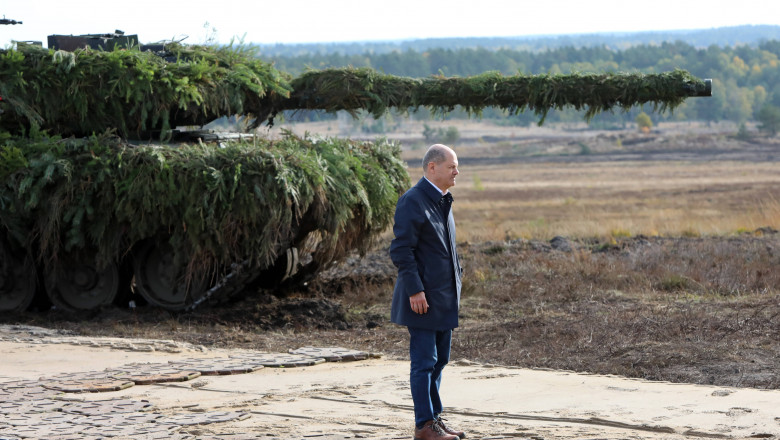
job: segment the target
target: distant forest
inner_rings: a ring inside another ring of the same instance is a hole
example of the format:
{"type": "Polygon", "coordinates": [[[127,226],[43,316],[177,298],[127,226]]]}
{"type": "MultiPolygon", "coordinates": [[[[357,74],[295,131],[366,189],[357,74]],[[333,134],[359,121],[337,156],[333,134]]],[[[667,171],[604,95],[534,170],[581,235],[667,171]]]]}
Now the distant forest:
{"type": "Polygon", "coordinates": [[[504,49],[535,52],[563,47],[585,47],[604,46],[617,50],[625,49],[638,45],[650,45],[668,42],[682,41],[698,48],[703,48],[713,45],[722,46],[755,45],[766,40],[780,39],[780,26],[762,25],[754,26],[744,26],[724,27],[702,30],[657,31],[627,33],[607,33],[541,36],[443,38],[369,42],[282,44],[271,44],[257,45],[263,55],[270,58],[281,57],[293,57],[310,54],[328,54],[339,53],[343,55],[382,54],[382,53],[412,50],[420,52],[432,49],[475,49],[479,48],[491,50],[504,49]]]}
{"type": "MultiPolygon", "coordinates": [[[[347,43],[323,45],[279,45],[259,47],[261,57],[274,63],[278,69],[297,75],[306,70],[348,66],[367,67],[392,75],[418,77],[440,74],[447,76],[469,76],[488,71],[498,71],[507,75],[522,74],[589,72],[636,72],[655,73],[681,68],[699,77],[713,79],[713,97],[689,99],[672,113],[654,114],[651,108],[634,109],[627,113],[619,112],[603,114],[590,121],[592,125],[606,127],[624,125],[642,111],[650,113],[654,122],[677,120],[732,121],[739,123],[761,119],[768,114],[780,113],[780,26],[742,26],[699,31],[658,32],[526,38],[475,38],[419,40],[404,42],[366,43],[347,43]]],[[[485,111],[483,117],[521,126],[536,122],[537,118],[528,113],[509,117],[498,111],[485,111]]],[[[581,120],[581,114],[573,111],[552,112],[546,121],[564,121],[581,120]]],[[[304,114],[306,118],[330,117],[317,114],[304,114]]],[[[466,117],[458,111],[449,117],[466,117]]]]}

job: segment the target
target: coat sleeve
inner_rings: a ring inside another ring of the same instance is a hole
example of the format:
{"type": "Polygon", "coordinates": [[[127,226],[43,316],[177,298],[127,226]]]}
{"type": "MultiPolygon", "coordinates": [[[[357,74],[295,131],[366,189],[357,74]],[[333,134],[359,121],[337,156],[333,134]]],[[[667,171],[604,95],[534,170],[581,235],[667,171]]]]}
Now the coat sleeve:
{"type": "Polygon", "coordinates": [[[407,194],[399,199],[395,213],[393,230],[395,238],[391,241],[390,256],[393,263],[398,269],[398,277],[397,284],[408,297],[424,290],[416,256],[416,251],[424,219],[424,213],[418,203],[407,194]]]}

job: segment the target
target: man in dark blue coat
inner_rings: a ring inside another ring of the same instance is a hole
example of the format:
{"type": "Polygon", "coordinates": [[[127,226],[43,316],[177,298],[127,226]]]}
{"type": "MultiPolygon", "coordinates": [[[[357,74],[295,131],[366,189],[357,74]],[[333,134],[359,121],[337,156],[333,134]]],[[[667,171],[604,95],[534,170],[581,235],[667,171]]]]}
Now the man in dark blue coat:
{"type": "Polygon", "coordinates": [[[449,360],[452,332],[458,325],[458,313],[460,298],[462,269],[456,252],[454,219],[451,211],[452,197],[449,191],[459,174],[457,156],[448,146],[437,144],[430,147],[423,158],[424,177],[413,187],[398,199],[394,220],[394,237],[390,249],[390,256],[398,271],[392,302],[391,322],[406,326],[410,335],[410,384],[415,414],[415,440],[457,440],[466,436],[463,432],[448,428],[440,416],[443,408],[439,393],[442,371],[449,360]]]}

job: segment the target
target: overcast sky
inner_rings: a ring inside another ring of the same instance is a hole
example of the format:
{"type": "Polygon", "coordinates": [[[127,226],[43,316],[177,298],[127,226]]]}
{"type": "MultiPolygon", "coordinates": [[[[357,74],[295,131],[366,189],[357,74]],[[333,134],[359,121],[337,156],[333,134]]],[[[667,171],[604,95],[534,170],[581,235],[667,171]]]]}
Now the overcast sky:
{"type": "Polygon", "coordinates": [[[283,0],[225,1],[203,0],[178,1],[162,0],[93,1],[81,0],[0,0],[0,17],[23,21],[22,25],[0,26],[0,48],[9,46],[11,40],[36,40],[45,42],[49,34],[72,34],[107,33],[119,29],[129,34],[137,34],[142,43],[185,38],[187,43],[202,43],[214,36],[218,42],[225,43],[235,38],[254,43],[291,43],[395,40],[441,37],[517,36],[698,29],[750,24],[780,24],[780,0],[746,0],[722,2],[691,0],[505,0],[448,1],[404,0],[383,1],[365,0],[283,0]]]}

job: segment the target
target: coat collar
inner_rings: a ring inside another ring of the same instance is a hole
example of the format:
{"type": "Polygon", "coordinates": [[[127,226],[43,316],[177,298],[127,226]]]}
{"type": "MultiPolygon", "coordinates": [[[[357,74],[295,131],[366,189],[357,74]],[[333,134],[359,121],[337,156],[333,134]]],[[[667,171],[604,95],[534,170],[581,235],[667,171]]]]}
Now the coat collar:
{"type": "Polygon", "coordinates": [[[438,202],[442,199],[442,194],[438,191],[434,185],[433,185],[423,177],[422,177],[415,186],[430,198],[434,202],[438,202]]]}

